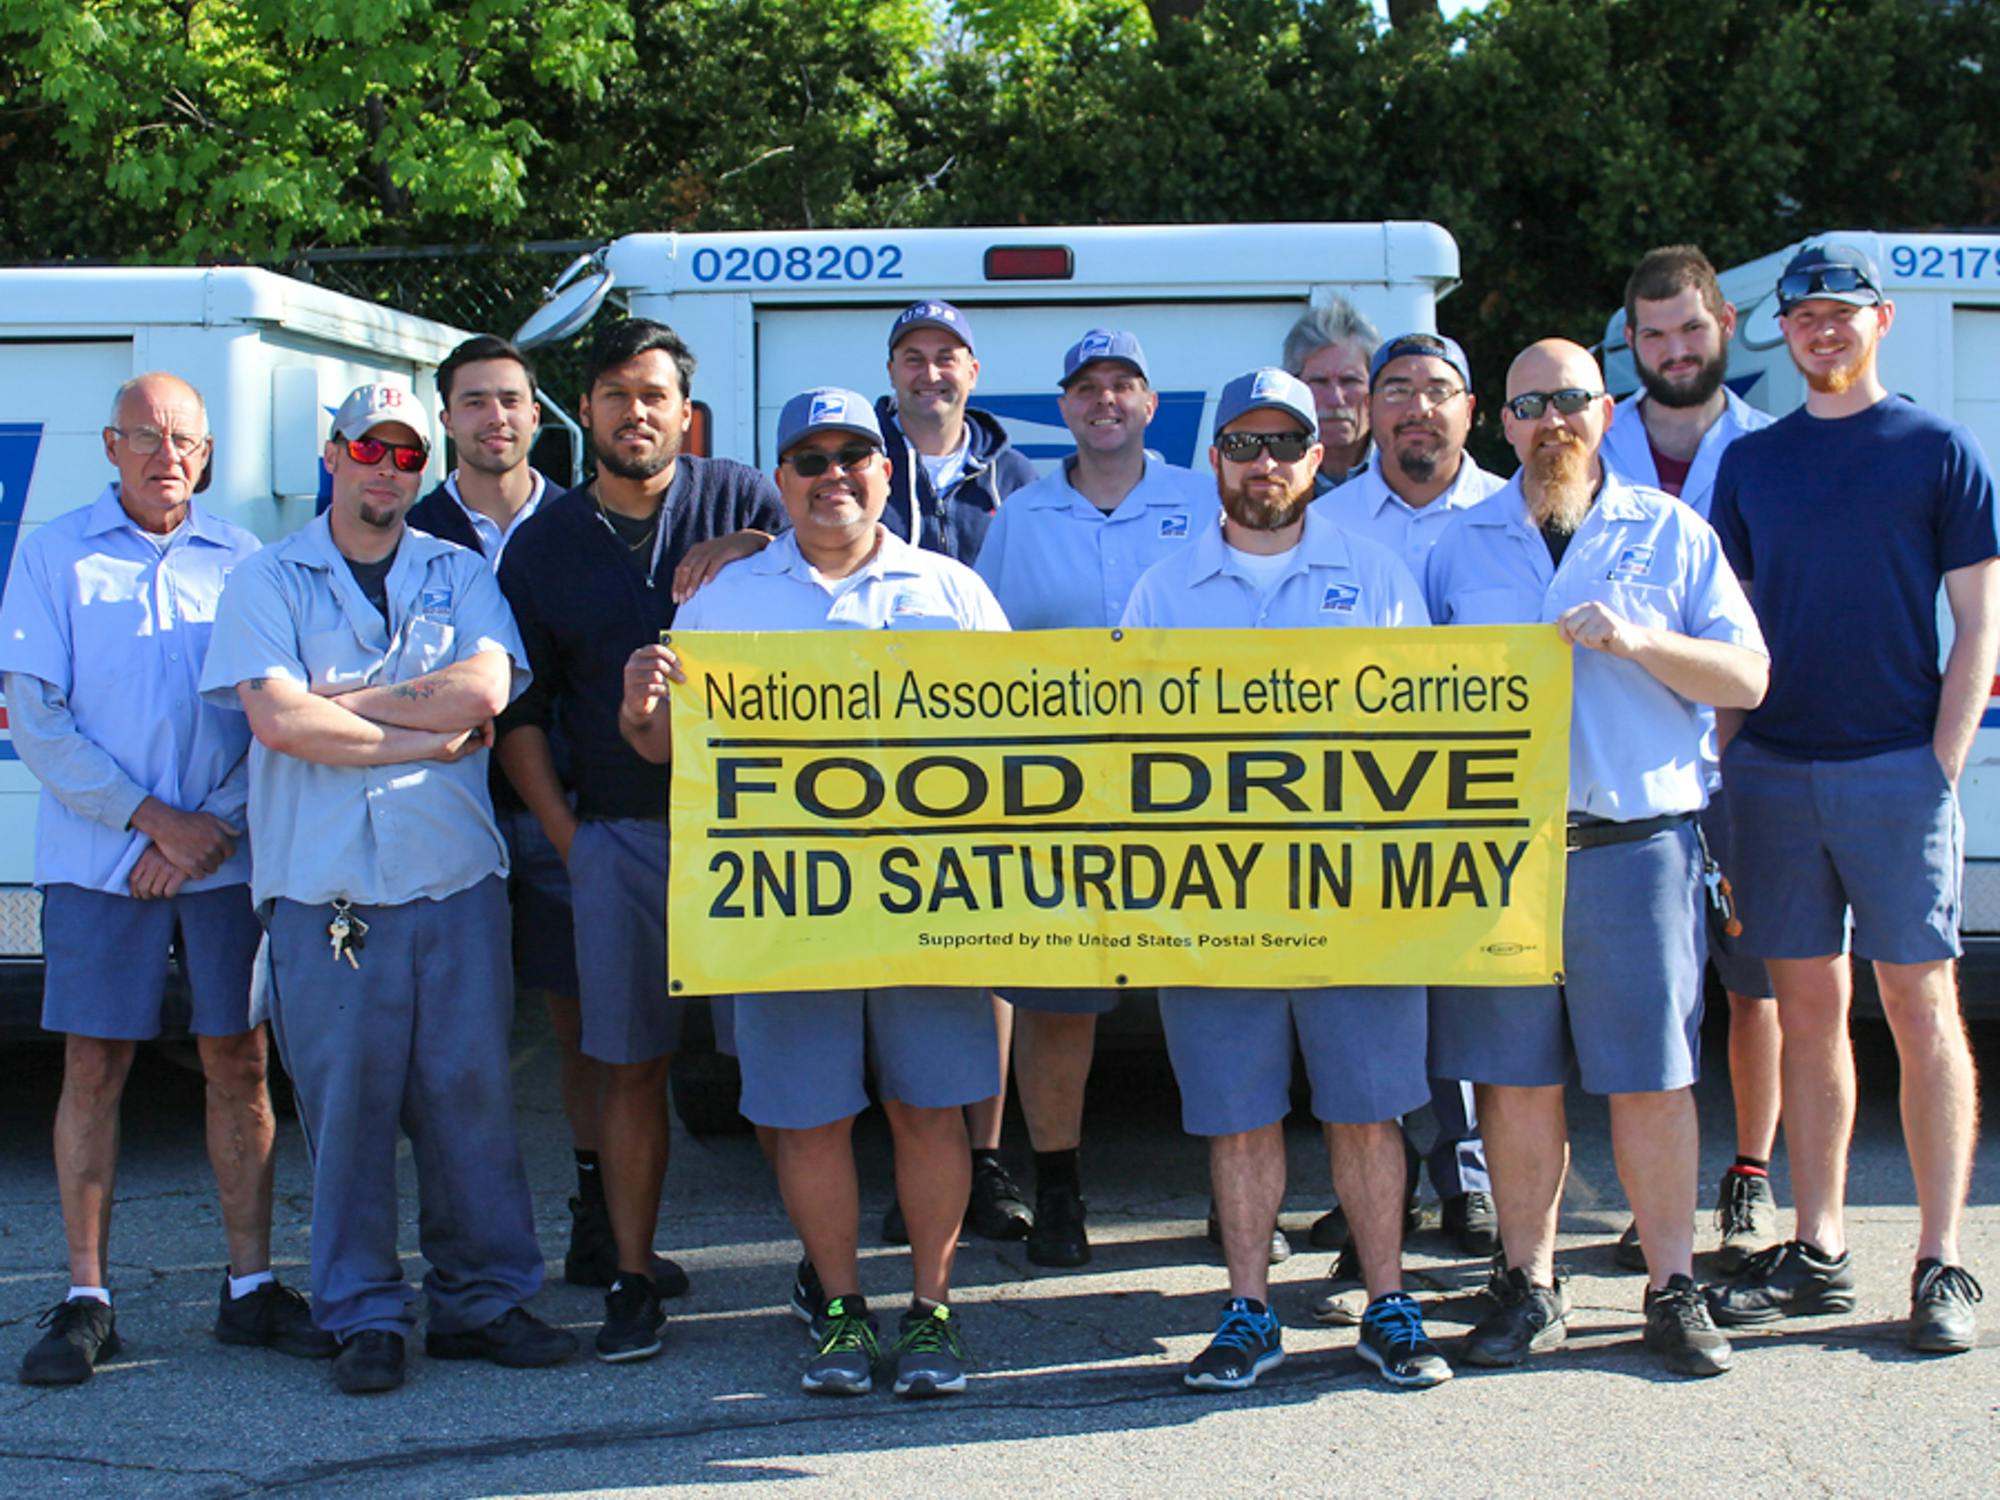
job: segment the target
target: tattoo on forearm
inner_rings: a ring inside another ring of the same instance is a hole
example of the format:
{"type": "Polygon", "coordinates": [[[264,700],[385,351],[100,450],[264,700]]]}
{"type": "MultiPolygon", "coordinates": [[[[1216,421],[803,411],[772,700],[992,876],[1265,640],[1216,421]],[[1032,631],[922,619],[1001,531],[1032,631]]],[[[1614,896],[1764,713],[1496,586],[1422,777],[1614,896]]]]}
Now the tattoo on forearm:
{"type": "Polygon", "coordinates": [[[390,695],[399,699],[412,700],[426,700],[435,695],[436,684],[422,679],[395,684],[390,690],[390,695]]]}

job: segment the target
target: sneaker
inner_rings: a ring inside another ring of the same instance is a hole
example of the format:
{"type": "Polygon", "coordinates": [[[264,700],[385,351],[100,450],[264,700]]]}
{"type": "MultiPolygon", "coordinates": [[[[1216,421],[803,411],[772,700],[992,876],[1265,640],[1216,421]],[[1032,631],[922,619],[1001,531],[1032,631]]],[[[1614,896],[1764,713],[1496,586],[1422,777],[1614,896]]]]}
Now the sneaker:
{"type": "Polygon", "coordinates": [[[1614,1264],[1621,1269],[1642,1274],[1649,1270],[1637,1223],[1629,1222],[1619,1239],[1613,1253],[1614,1264]]]}
{"type": "Polygon", "coordinates": [[[1802,1241],[1792,1239],[1751,1255],[1737,1276],[1727,1286],[1709,1288],[1708,1298],[1715,1321],[1725,1326],[1755,1325],[1778,1321],[1786,1317],[1846,1313],[1856,1307],[1855,1282],[1848,1254],[1829,1259],[1802,1241]]]}
{"type": "Polygon", "coordinates": [[[922,1398],[963,1391],[970,1358],[951,1307],[941,1303],[927,1310],[910,1309],[902,1318],[898,1337],[885,1355],[894,1372],[893,1393],[901,1397],[922,1398]]]}
{"type": "Polygon", "coordinates": [[[1282,1364],[1281,1327],[1275,1315],[1266,1307],[1238,1297],[1225,1305],[1218,1331],[1206,1349],[1189,1364],[1182,1379],[1189,1388],[1209,1390],[1238,1390],[1250,1388],[1263,1373],[1282,1364]]]}
{"type": "Polygon", "coordinates": [[[1566,1340],[1567,1303],[1559,1288],[1535,1286],[1524,1271],[1510,1267],[1493,1290],[1499,1305],[1475,1325],[1466,1336],[1462,1358],[1468,1363],[1489,1367],[1511,1367],[1521,1364],[1529,1354],[1557,1347],[1566,1340]]]}
{"type": "MultiPolygon", "coordinates": [[[[564,1280],[571,1285],[608,1288],[618,1279],[617,1250],[606,1205],[602,1201],[588,1202],[575,1196],[568,1200],[572,1218],[571,1242],[564,1263],[564,1280]]],[[[685,1295],[691,1285],[685,1270],[670,1258],[653,1255],[653,1279],[656,1295],[665,1300],[685,1295]]]]}
{"type": "Polygon", "coordinates": [[[827,1299],[815,1268],[809,1258],[802,1258],[797,1267],[789,1304],[789,1311],[810,1329],[816,1338],[822,1334],[827,1313],[827,1299]]]}
{"type": "Polygon", "coordinates": [[[1344,1209],[1337,1203],[1331,1210],[1315,1219],[1309,1230],[1309,1242],[1313,1248],[1324,1250],[1340,1250],[1349,1240],[1349,1228],[1344,1209]]]}
{"type": "Polygon", "coordinates": [[[659,1331],[666,1320],[660,1299],[651,1280],[644,1277],[621,1274],[607,1293],[605,1321],[595,1337],[595,1348],[599,1360],[612,1363],[638,1361],[658,1353],[662,1345],[659,1331]]]}
{"type": "Polygon", "coordinates": [[[1947,1265],[1935,1259],[1919,1260],[1912,1277],[1912,1306],[1906,1339],[1911,1348],[1926,1353],[1959,1353],[1972,1348],[1976,1338],[1976,1319],[1972,1305],[1983,1300],[1983,1290],[1977,1280],[1962,1267],[1947,1265]]]}
{"type": "Polygon", "coordinates": [[[1311,1305],[1312,1316],[1320,1323],[1342,1326],[1354,1326],[1361,1323],[1368,1301],[1356,1250],[1351,1241],[1341,1247],[1340,1253],[1330,1268],[1325,1282],[1311,1305]]]}
{"type": "Polygon", "coordinates": [[[1092,1254],[1086,1230],[1087,1203],[1073,1187],[1038,1187],[1032,1228],[1026,1239],[1026,1255],[1032,1263],[1046,1267],[1073,1268],[1088,1264],[1092,1254]]]}
{"type": "Polygon", "coordinates": [[[873,1369],[882,1359],[875,1320],[856,1299],[838,1298],[827,1301],[818,1346],[801,1377],[802,1389],[812,1394],[863,1395],[872,1390],[873,1369]]]}
{"type": "Polygon", "coordinates": [[[1716,1220],[1722,1239],[1715,1258],[1717,1268],[1731,1277],[1740,1272],[1750,1256],[1779,1242],[1778,1207],[1768,1175],[1731,1166],[1722,1177],[1717,1199],[1716,1220]]]}
{"type": "Polygon", "coordinates": [[[345,1394],[371,1394],[395,1390],[404,1383],[406,1370],[405,1340],[397,1334],[379,1329],[363,1329],[344,1342],[333,1362],[332,1373],[337,1388],[345,1394]]]}
{"type": "Polygon", "coordinates": [[[1647,1349],[1662,1356],[1665,1367],[1673,1373],[1693,1377],[1707,1377],[1721,1374],[1731,1367],[1733,1355],[1727,1339],[1716,1328],[1706,1301],[1690,1277],[1676,1273],[1662,1289],[1647,1288],[1644,1299],[1645,1317],[1644,1344],[1647,1349]]]}
{"type": "Polygon", "coordinates": [[[307,1297],[273,1279],[240,1298],[231,1299],[226,1272],[221,1289],[219,1311],[214,1330],[218,1341],[226,1345],[269,1348],[297,1358],[322,1359],[335,1357],[340,1347],[338,1340],[315,1324],[307,1297]]]}
{"type": "Polygon", "coordinates": [[[439,1360],[484,1359],[506,1368],[540,1368],[561,1363],[577,1351],[577,1339],[567,1330],[551,1326],[517,1304],[481,1328],[451,1332],[426,1331],[425,1354],[439,1360]]]}
{"type": "Polygon", "coordinates": [[[1023,1239],[1032,1231],[1034,1219],[1017,1186],[1003,1165],[995,1158],[981,1156],[974,1159],[971,1189],[964,1221],[967,1230],[984,1238],[1006,1241],[1023,1239]]]}
{"type": "Polygon", "coordinates": [[[36,1325],[49,1331],[25,1353],[18,1375],[22,1384],[47,1386],[80,1384],[90,1378],[96,1365],[116,1356],[121,1350],[111,1306],[93,1297],[75,1297],[54,1305],[38,1319],[36,1325]]]}
{"type": "Polygon", "coordinates": [[[1499,1247],[1497,1215],[1491,1194],[1480,1191],[1470,1191],[1442,1199],[1440,1230],[1466,1256],[1488,1257],[1499,1247]]]}
{"type": "Polygon", "coordinates": [[[1358,1356],[1372,1366],[1394,1387],[1425,1388],[1453,1379],[1453,1369],[1426,1336],[1419,1305],[1404,1292],[1388,1293],[1370,1305],[1361,1319],[1361,1332],[1355,1349],[1358,1356]]]}
{"type": "MultiPolygon", "coordinates": [[[[1267,1263],[1274,1265],[1282,1263],[1290,1257],[1293,1248],[1281,1227],[1274,1225],[1267,1263]]],[[[1211,1244],[1219,1247],[1224,1243],[1215,1205],[1211,1200],[1206,1221],[1206,1237],[1211,1244]]]]}
{"type": "Polygon", "coordinates": [[[902,1246],[909,1243],[907,1228],[899,1201],[894,1199],[884,1214],[880,1230],[880,1238],[885,1245],[902,1246]]]}

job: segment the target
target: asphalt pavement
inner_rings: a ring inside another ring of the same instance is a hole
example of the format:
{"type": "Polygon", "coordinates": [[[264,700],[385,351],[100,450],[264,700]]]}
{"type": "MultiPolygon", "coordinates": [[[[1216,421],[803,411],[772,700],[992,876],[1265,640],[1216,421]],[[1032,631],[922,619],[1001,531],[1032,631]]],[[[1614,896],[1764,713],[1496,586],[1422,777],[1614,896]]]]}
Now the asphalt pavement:
{"type": "MultiPolygon", "coordinates": [[[[516,1372],[415,1358],[405,1390],[367,1399],[335,1394],[326,1367],[218,1345],[210,1334],[224,1253],[202,1148],[200,1081],[155,1053],[143,1055],[129,1092],[112,1253],[122,1355],[79,1389],[0,1388],[0,1495],[442,1497],[730,1494],[749,1484],[778,1495],[1276,1495],[1993,1496],[2000,1482],[2000,1296],[1988,1302],[1980,1348],[1952,1359],[1912,1356],[1901,1342],[1917,1213],[1896,1121],[1896,1072],[1885,1032],[1863,1032],[1864,1088],[1849,1221],[1862,1298],[1856,1313],[1738,1335],[1736,1369],[1704,1383],[1666,1377],[1639,1345],[1641,1279],[1615,1271],[1610,1248],[1625,1220],[1599,1101],[1571,1095],[1574,1154],[1559,1257],[1575,1305],[1569,1344],[1513,1372],[1470,1371],[1432,1392],[1390,1392],[1352,1354],[1354,1331],[1315,1326],[1306,1307],[1331,1257],[1305,1246],[1328,1181],[1317,1129],[1295,1120],[1285,1224],[1299,1252],[1273,1273],[1289,1361],[1245,1394],[1184,1392],[1179,1370],[1213,1332],[1224,1279],[1200,1232],[1207,1199],[1204,1150],[1180,1133],[1172,1076],[1157,1051],[1109,1057],[1093,1083],[1084,1168],[1097,1258],[1077,1273],[1033,1268],[1019,1246],[967,1239],[959,1255],[956,1300],[980,1368],[965,1394],[934,1402],[806,1397],[796,1389],[807,1336],[783,1308],[797,1249],[752,1138],[677,1134],[660,1239],[694,1281],[672,1313],[661,1358],[616,1368],[583,1356],[552,1370],[516,1372]]],[[[0,1360],[10,1372],[63,1287],[63,1246],[47,1143],[61,1054],[30,1045],[0,1054],[0,1360]]],[[[547,1028],[525,1007],[517,1031],[517,1090],[551,1280],[535,1309],[590,1340],[602,1297],[559,1280],[572,1181],[547,1028]]],[[[1410,1283],[1445,1348],[1477,1318],[1485,1267],[1456,1255],[1430,1227],[1409,1243],[1410,1283]]],[[[282,1123],[275,1246],[281,1276],[303,1285],[310,1192],[298,1128],[282,1123]]],[[[1975,1183],[1965,1259],[2000,1290],[2000,1177],[1989,1124],[1975,1183]]],[[[1732,1154],[1721,1046],[1713,1037],[1702,1101],[1705,1194],[1732,1154]]],[[[864,1290],[891,1317],[908,1285],[905,1256],[864,1236],[864,1290]]],[[[886,1129],[871,1114],[858,1131],[870,1232],[890,1194],[886,1129]]],[[[413,1179],[404,1154],[404,1257],[418,1275],[413,1179]]],[[[1007,1154],[1025,1166],[1026,1138],[1013,1120],[1007,1154]]]]}

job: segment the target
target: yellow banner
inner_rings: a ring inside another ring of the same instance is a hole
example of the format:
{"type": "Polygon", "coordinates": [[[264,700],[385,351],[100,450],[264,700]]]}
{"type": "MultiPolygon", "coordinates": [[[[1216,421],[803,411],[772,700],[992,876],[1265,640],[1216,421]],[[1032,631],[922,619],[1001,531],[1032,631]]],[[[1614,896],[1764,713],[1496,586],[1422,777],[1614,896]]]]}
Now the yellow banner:
{"type": "Polygon", "coordinates": [[[670,989],[685,994],[925,985],[1305,987],[1333,984],[1546,982],[1560,970],[1571,653],[1551,626],[1387,630],[686,633],[672,639],[689,679],[673,691],[672,855],[668,921],[670,989]]]}

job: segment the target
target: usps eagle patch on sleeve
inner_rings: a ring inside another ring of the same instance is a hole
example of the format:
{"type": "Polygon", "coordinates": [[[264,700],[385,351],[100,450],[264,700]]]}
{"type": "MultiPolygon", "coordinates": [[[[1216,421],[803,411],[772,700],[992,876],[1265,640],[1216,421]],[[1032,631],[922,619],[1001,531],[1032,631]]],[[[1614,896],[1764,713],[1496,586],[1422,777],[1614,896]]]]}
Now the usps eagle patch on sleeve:
{"type": "Polygon", "coordinates": [[[1330,584],[1325,589],[1320,607],[1322,612],[1352,613],[1358,603],[1360,592],[1358,585],[1348,584],[1330,584]]]}
{"type": "Polygon", "coordinates": [[[1184,512],[1160,517],[1158,536],[1162,539],[1185,539],[1189,534],[1189,517],[1184,512]]]}
{"type": "Polygon", "coordinates": [[[1622,547],[1607,577],[1607,581],[1644,581],[1651,572],[1656,552],[1655,546],[1647,544],[1635,544],[1622,547]]]}

